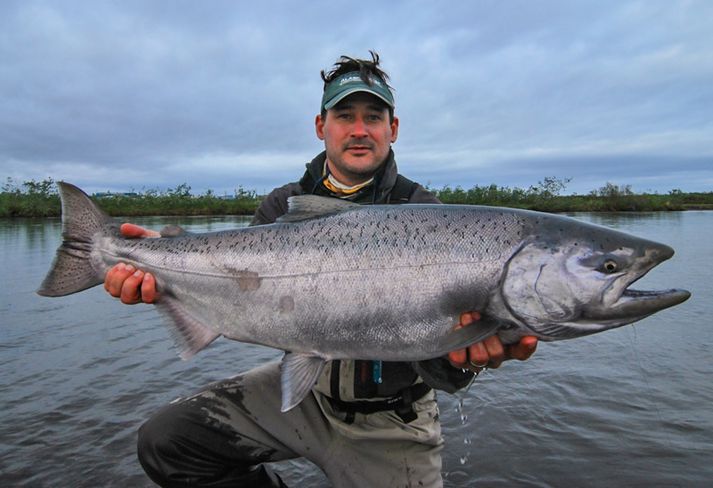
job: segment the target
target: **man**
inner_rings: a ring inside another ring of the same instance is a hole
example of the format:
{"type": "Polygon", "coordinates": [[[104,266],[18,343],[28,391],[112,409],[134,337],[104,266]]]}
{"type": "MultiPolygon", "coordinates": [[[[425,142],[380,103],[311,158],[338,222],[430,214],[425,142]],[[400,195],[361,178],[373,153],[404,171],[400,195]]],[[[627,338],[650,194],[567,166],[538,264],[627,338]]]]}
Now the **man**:
{"type": "MultiPolygon", "coordinates": [[[[304,456],[322,468],[334,487],[442,487],[440,453],[442,445],[434,388],[454,392],[468,384],[483,367],[497,368],[504,359],[527,359],[535,350],[537,340],[530,336],[514,346],[504,347],[496,336],[445,357],[417,363],[366,361],[333,361],[323,372],[310,395],[288,413],[280,413],[279,363],[272,363],[218,383],[193,396],[168,405],[143,425],[139,433],[138,458],[149,476],[161,486],[259,487],[284,486],[280,479],[260,463],[304,456]]],[[[394,116],[394,101],[387,76],[379,67],[379,57],[373,51],[371,61],[341,57],[329,73],[322,72],[324,87],[321,112],[315,119],[316,136],[324,142],[326,150],[309,163],[302,179],[272,191],[256,211],[252,225],[270,224],[287,211],[287,197],[300,194],[314,194],[344,199],[363,204],[438,203],[434,195],[398,174],[391,146],[398,138],[399,119],[394,116]]],[[[119,264],[106,274],[105,289],[125,303],[151,302],[160,299],[152,275],[119,264]]],[[[121,230],[128,237],[153,237],[156,233],[125,223],[121,230]]],[[[480,317],[476,311],[463,314],[457,327],[464,327],[480,317]]]]}

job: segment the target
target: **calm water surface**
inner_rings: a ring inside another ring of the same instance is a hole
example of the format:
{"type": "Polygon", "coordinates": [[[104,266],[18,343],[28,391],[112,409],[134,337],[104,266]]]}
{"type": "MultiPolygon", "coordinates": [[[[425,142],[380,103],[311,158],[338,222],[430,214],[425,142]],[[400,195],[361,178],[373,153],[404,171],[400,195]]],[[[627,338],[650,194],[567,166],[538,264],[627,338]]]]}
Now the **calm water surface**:
{"type": "MultiPolygon", "coordinates": [[[[676,256],[643,279],[637,288],[687,288],[694,294],[688,302],[627,327],[574,341],[540,345],[537,354],[526,363],[510,363],[480,376],[465,395],[439,394],[445,436],[444,475],[446,487],[499,486],[709,486],[713,476],[713,265],[713,212],[578,215],[574,216],[669,244],[677,250],[676,256]]],[[[208,383],[232,375],[280,355],[271,349],[220,340],[189,362],[180,361],[173,348],[170,335],[152,306],[124,306],[106,296],[101,287],[60,299],[41,298],[33,293],[48,269],[60,239],[59,221],[0,220],[0,247],[3,282],[0,299],[0,486],[54,487],[152,487],[135,458],[136,431],[140,424],[161,406],[208,383]]],[[[193,231],[219,230],[247,224],[239,218],[148,219],[136,220],[154,228],[176,222],[193,231]]],[[[305,462],[291,462],[278,468],[291,486],[324,487],[329,485],[317,469],[305,462]]]]}

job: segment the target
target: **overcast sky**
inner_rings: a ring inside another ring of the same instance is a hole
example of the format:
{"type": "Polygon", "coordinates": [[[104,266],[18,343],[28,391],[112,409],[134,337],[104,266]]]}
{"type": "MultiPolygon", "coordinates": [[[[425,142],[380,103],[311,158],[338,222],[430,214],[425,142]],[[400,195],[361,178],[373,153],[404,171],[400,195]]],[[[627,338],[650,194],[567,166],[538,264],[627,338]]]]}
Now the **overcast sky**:
{"type": "Polygon", "coordinates": [[[401,134],[394,148],[401,173],[433,187],[495,184],[527,188],[548,176],[571,179],[566,192],[586,193],[607,183],[630,184],[635,191],[713,191],[713,1],[559,1],[249,2],[227,1],[1,1],[0,10],[0,177],[19,181],[50,177],[75,183],[90,192],[173,187],[185,181],[198,193],[208,189],[229,194],[239,185],[262,192],[300,178],[306,162],[324,148],[314,133],[314,117],[319,109],[322,87],[319,70],[328,69],[341,54],[366,57],[370,48],[379,52],[394,87],[401,134]]]}

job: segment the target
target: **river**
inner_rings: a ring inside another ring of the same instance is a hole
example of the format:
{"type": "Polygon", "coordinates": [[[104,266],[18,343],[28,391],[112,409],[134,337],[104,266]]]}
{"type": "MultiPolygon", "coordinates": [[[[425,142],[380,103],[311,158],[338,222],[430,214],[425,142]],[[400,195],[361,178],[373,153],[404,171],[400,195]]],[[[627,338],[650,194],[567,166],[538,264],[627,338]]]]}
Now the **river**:
{"type": "MultiPolygon", "coordinates": [[[[443,467],[445,487],[550,486],[708,486],[713,478],[713,265],[713,212],[681,212],[621,214],[572,214],[577,217],[672,245],[677,255],[641,280],[637,288],[684,288],[693,292],[690,301],[650,317],[634,325],[577,340],[540,345],[536,354],[527,362],[511,362],[482,374],[465,393],[455,396],[438,394],[446,446],[443,467]]],[[[151,487],[135,457],[136,432],[140,424],[161,406],[208,383],[232,375],[280,355],[278,351],[221,339],[187,363],[178,359],[169,334],[152,305],[125,306],[107,296],[101,287],[60,299],[41,298],[34,293],[48,269],[61,238],[59,220],[0,220],[3,286],[0,295],[0,486],[46,487],[151,487]]],[[[247,219],[236,217],[212,218],[149,218],[133,220],[156,229],[173,222],[193,231],[219,230],[247,224],[247,219]]],[[[303,460],[276,467],[291,487],[328,487],[322,472],[303,460]]]]}

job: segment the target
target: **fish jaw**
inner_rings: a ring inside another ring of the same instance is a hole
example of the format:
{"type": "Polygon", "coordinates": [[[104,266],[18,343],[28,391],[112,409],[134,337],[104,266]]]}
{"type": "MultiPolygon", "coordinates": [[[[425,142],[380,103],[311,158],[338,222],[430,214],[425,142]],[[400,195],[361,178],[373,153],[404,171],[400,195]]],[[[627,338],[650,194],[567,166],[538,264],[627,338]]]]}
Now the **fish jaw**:
{"type": "Polygon", "coordinates": [[[593,321],[612,323],[616,326],[623,325],[637,321],[659,311],[679,304],[687,300],[691,294],[687,290],[677,289],[647,291],[643,290],[626,289],[615,303],[605,308],[587,310],[585,317],[593,321]]]}
{"type": "Polygon", "coordinates": [[[646,241],[647,243],[640,257],[631,259],[628,272],[622,272],[621,277],[611,289],[607,290],[600,302],[596,302],[585,308],[582,318],[609,324],[613,327],[624,325],[637,321],[666,308],[680,304],[691,296],[689,291],[679,289],[657,290],[638,290],[630,287],[654,268],[674,255],[674,250],[667,245],[646,241]]]}

